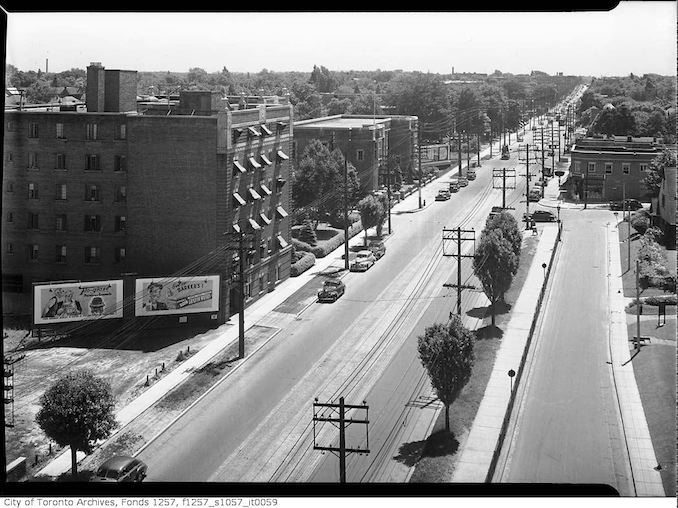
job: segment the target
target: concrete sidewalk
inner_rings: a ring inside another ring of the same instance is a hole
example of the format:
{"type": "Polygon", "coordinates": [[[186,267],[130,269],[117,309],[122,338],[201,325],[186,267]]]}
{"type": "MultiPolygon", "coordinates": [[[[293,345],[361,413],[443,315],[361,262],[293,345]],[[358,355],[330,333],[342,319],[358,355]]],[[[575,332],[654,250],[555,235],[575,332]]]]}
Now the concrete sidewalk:
{"type": "Polygon", "coordinates": [[[610,313],[610,351],[614,383],[616,387],[625,441],[631,468],[631,479],[636,496],[665,496],[660,473],[654,469],[658,464],[655,454],[634,373],[632,355],[629,346],[628,329],[625,308],[627,302],[623,293],[621,260],[618,229],[612,224],[607,224],[608,255],[608,298],[610,313]]]}
{"type": "Polygon", "coordinates": [[[464,447],[459,458],[452,478],[452,482],[485,483],[488,475],[499,440],[511,397],[511,384],[508,375],[509,370],[519,371],[527,344],[541,290],[545,283],[543,263],[551,264],[552,254],[556,247],[558,228],[558,224],[545,224],[542,229],[534,257],[521,292],[511,311],[511,317],[502,338],[491,375],[464,447]]]}

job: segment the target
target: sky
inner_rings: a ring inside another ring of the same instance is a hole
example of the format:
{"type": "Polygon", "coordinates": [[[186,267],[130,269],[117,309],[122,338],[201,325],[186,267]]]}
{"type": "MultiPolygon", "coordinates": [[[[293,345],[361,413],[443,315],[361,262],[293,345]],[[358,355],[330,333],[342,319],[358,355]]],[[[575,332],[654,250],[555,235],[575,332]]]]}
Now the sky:
{"type": "Polygon", "coordinates": [[[95,60],[110,69],[186,72],[195,66],[214,73],[225,67],[231,72],[288,71],[310,72],[314,65],[322,65],[333,71],[356,70],[402,70],[438,73],[465,72],[491,73],[495,70],[517,74],[538,70],[551,74],[560,73],[587,76],[619,76],[650,73],[676,75],[676,41],[677,12],[676,1],[621,1],[612,11],[560,12],[384,12],[106,12],[7,12],[6,62],[24,70],[44,70],[48,59],[49,72],[60,72],[75,67],[83,69],[95,60]]]}

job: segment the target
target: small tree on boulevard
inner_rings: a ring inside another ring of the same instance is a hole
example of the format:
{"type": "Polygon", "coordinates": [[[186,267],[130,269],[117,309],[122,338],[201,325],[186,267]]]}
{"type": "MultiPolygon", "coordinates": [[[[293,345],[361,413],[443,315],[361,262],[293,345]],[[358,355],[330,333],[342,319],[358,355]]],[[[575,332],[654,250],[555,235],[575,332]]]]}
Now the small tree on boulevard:
{"type": "Polygon", "coordinates": [[[385,211],[381,202],[373,195],[368,195],[358,203],[358,209],[360,214],[361,220],[365,235],[365,246],[368,242],[368,229],[372,227],[377,227],[383,220],[385,211]]]}
{"type": "Polygon", "coordinates": [[[509,241],[516,256],[518,263],[520,258],[522,242],[522,234],[515,218],[509,212],[503,211],[488,219],[485,228],[487,230],[496,229],[500,229],[505,239],[509,241]]]}
{"type": "Polygon", "coordinates": [[[505,238],[501,229],[484,230],[481,235],[478,247],[474,255],[473,264],[474,273],[480,281],[486,295],[490,302],[491,314],[491,323],[495,326],[495,304],[504,299],[504,294],[510,287],[518,266],[518,260],[514,252],[510,241],[505,238]]]}
{"type": "Polygon", "coordinates": [[[463,325],[459,316],[454,315],[448,324],[436,323],[426,328],[424,334],[418,337],[418,355],[428,374],[432,385],[439,399],[445,406],[445,429],[449,434],[450,428],[450,407],[470,378],[474,362],[473,333],[463,325]]]}
{"type": "Polygon", "coordinates": [[[88,370],[68,374],[56,381],[40,398],[41,407],[36,416],[36,422],[47,436],[61,446],[70,446],[73,477],[77,474],[77,450],[91,453],[94,445],[97,441],[108,437],[117,425],[114,413],[115,402],[111,387],[107,381],[97,377],[88,370]]]}

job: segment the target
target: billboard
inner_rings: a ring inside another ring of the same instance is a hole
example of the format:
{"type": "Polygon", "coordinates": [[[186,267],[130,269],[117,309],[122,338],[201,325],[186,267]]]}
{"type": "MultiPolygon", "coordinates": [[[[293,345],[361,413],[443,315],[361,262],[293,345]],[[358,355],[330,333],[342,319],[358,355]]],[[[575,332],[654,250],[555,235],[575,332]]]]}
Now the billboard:
{"type": "Polygon", "coordinates": [[[123,280],[108,280],[106,281],[84,282],[73,282],[50,284],[34,284],[34,324],[47,324],[98,319],[123,318],[123,280]]]}
{"type": "Polygon", "coordinates": [[[207,276],[136,279],[135,316],[150,316],[210,312],[217,312],[219,308],[219,275],[207,276]]]}

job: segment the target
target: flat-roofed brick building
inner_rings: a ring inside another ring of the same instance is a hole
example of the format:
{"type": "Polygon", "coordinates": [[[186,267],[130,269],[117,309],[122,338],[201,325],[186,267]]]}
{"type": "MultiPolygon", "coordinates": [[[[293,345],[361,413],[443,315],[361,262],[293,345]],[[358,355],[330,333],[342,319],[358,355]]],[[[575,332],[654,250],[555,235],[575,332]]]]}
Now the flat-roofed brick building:
{"type": "Polygon", "coordinates": [[[642,183],[651,161],[661,152],[662,146],[656,138],[646,137],[614,136],[606,138],[585,137],[577,140],[571,151],[570,173],[568,184],[570,193],[578,195],[583,200],[586,191],[589,201],[598,200],[603,201],[620,200],[624,197],[648,201],[647,190],[642,183]]]}
{"type": "Polygon", "coordinates": [[[376,190],[386,182],[379,174],[379,167],[384,165],[390,156],[398,158],[404,179],[412,179],[415,160],[415,148],[417,141],[417,123],[419,119],[415,116],[395,115],[391,116],[379,115],[336,115],[294,122],[294,159],[298,162],[302,156],[305,148],[314,139],[318,139],[331,150],[338,148],[344,156],[357,170],[362,189],[367,192],[376,190]]]}
{"type": "Polygon", "coordinates": [[[235,253],[227,249],[234,224],[251,234],[252,244],[248,250],[245,289],[247,305],[289,276],[291,257],[289,217],[290,201],[289,175],[292,132],[292,110],[290,105],[263,105],[251,110],[229,111],[214,92],[184,92],[170,115],[143,115],[129,109],[133,90],[136,109],[136,79],[127,71],[104,71],[100,64],[88,67],[87,112],[5,111],[4,123],[2,230],[3,313],[30,315],[32,283],[65,280],[106,280],[132,273],[139,277],[215,274],[222,276],[220,323],[237,310],[232,279],[235,253]]]}

